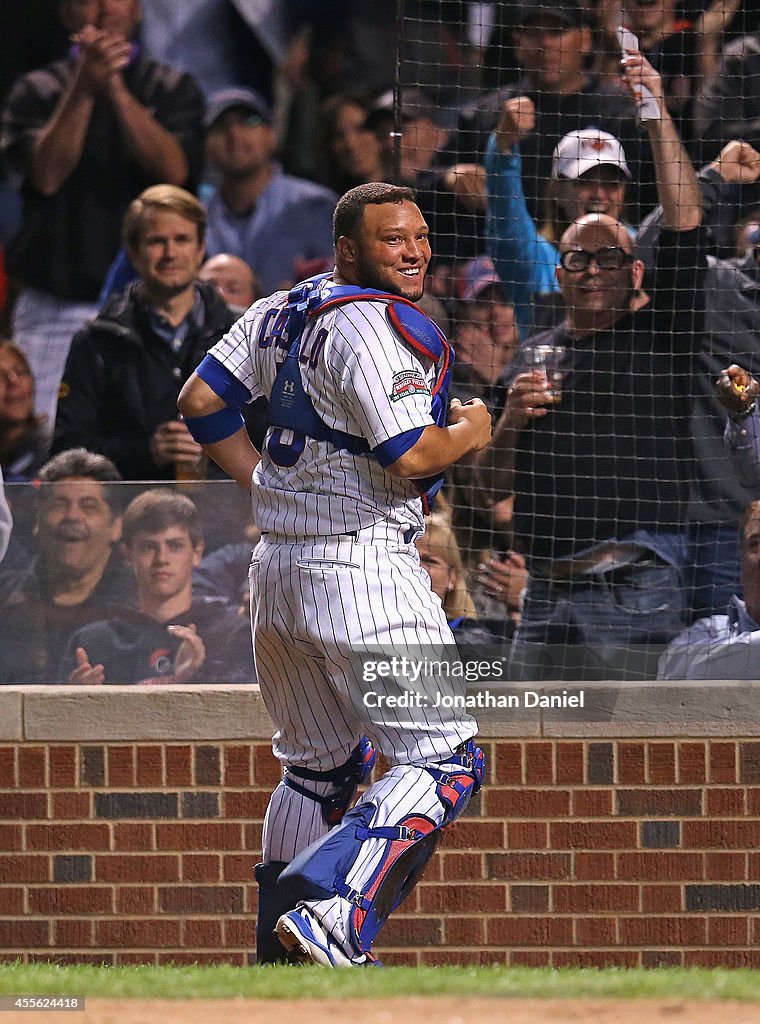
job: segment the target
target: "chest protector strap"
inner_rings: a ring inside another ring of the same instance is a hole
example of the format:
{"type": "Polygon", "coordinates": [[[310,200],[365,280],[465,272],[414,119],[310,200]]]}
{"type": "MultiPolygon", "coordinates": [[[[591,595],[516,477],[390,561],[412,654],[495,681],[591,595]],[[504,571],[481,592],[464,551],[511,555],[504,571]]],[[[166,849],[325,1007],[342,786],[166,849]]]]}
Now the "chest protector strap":
{"type": "MultiPolygon", "coordinates": [[[[437,376],[432,392],[431,413],[437,426],[445,426],[448,407],[448,390],[453,362],[453,352],[442,331],[411,301],[385,292],[353,286],[337,286],[325,300],[319,293],[318,286],[328,275],[321,275],[296,285],[289,294],[285,308],[287,319],[283,332],[287,338],[288,352],[276,376],[269,399],[267,426],[308,436],[354,454],[370,454],[371,450],[366,439],[331,428],[319,416],[303,387],[300,369],[300,349],[303,332],[308,321],[342,305],[360,301],[386,302],[386,315],[395,332],[411,348],[436,364],[437,376]]],[[[440,476],[416,482],[423,494],[423,504],[428,493],[432,497],[440,487],[442,480],[440,476]]]]}

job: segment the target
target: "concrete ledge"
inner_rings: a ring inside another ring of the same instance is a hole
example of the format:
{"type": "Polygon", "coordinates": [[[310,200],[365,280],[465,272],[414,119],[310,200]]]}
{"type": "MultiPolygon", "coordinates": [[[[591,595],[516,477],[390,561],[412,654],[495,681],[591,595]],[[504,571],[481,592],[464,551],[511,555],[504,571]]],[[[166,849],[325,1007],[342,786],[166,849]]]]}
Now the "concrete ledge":
{"type": "Polygon", "coordinates": [[[219,686],[206,685],[192,686],[170,686],[159,687],[110,686],[106,687],[48,686],[19,687],[23,703],[24,736],[28,741],[65,740],[102,741],[180,740],[271,739],[273,729],[257,685],[219,686]]]}
{"type": "Polygon", "coordinates": [[[18,689],[0,687],[0,740],[18,741],[23,739],[23,697],[18,689]]]}
{"type": "MultiPolygon", "coordinates": [[[[506,684],[471,688],[468,695],[473,703],[467,709],[478,719],[482,738],[536,737],[577,738],[727,736],[760,737],[760,681],[701,681],[697,683],[598,683],[555,685],[506,684]],[[552,699],[563,701],[565,706],[550,706],[552,699]],[[576,706],[582,694],[584,707],[576,706]]],[[[0,740],[56,741],[227,740],[269,740],[274,730],[257,685],[200,685],[190,686],[134,687],[21,686],[0,688],[0,740]]]]}

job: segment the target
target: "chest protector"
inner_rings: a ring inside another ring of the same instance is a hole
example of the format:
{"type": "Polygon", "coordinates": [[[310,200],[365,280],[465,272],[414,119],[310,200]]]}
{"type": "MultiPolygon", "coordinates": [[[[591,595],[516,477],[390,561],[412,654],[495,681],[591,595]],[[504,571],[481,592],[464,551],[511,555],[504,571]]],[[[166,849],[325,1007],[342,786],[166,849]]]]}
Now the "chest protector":
{"type": "MultiPolygon", "coordinates": [[[[406,345],[432,362],[436,368],[436,380],[432,390],[431,414],[437,427],[445,427],[448,414],[448,393],[454,354],[443,332],[417,305],[409,300],[374,289],[363,289],[356,286],[338,286],[326,297],[320,294],[317,286],[330,275],[321,275],[300,283],[290,291],[279,325],[287,347],[286,357],[277,374],[270,394],[267,423],[274,431],[272,438],[276,449],[282,431],[291,431],[295,437],[309,437],[355,454],[372,454],[367,439],[331,428],[320,418],[303,387],[300,368],[303,357],[300,350],[303,332],[308,322],[341,305],[363,301],[385,302],[388,323],[406,345]]],[[[421,492],[427,512],[444,479],[442,474],[414,482],[421,492]]],[[[289,448],[299,455],[303,447],[291,444],[289,448]]]]}

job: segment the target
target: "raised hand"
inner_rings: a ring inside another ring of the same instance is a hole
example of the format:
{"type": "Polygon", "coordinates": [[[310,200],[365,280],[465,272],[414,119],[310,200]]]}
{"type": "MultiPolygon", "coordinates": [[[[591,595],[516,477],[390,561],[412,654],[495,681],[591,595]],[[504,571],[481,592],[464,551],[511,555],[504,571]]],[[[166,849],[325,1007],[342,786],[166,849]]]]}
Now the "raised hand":
{"type": "Polygon", "coordinates": [[[105,682],[105,673],[103,664],[91,665],[88,654],[83,647],[78,647],[75,653],[77,664],[76,668],[71,671],[68,678],[68,683],[76,685],[103,685],[105,682]]]}

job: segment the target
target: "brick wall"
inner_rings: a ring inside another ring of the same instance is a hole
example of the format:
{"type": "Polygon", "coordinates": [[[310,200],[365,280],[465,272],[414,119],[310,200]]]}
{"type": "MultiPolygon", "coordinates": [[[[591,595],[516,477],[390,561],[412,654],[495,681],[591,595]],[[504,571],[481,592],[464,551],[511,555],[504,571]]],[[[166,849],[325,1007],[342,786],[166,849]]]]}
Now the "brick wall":
{"type": "MultiPolygon", "coordinates": [[[[583,716],[556,711],[523,713],[507,721],[483,715],[481,736],[489,758],[488,786],[453,827],[414,894],[386,927],[377,950],[388,964],[491,963],[535,965],[760,965],[760,683],[632,688],[585,687],[594,708],[583,716]]],[[[148,689],[19,687],[0,692],[0,958],[104,963],[227,962],[244,965],[253,949],[256,894],[251,873],[260,853],[262,819],[270,790],[280,775],[268,741],[270,726],[255,686],[148,689]]]]}

